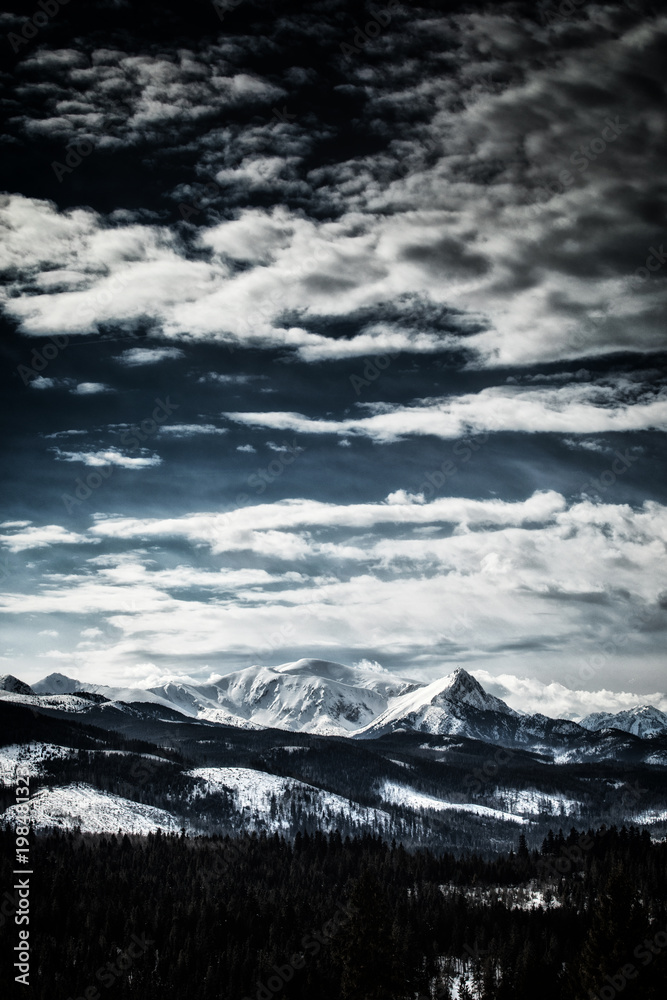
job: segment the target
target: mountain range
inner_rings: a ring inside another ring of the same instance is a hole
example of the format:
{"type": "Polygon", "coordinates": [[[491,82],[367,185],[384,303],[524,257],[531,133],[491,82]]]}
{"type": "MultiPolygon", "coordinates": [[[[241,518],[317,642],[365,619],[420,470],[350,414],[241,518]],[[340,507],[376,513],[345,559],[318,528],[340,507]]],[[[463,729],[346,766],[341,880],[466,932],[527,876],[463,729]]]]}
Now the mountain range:
{"type": "MultiPolygon", "coordinates": [[[[520,827],[538,844],[553,826],[642,824],[658,839],[667,833],[667,801],[664,778],[667,761],[667,715],[648,705],[614,715],[599,713],[577,722],[518,711],[488,692],[463,668],[429,684],[398,677],[381,668],[348,666],[323,660],[304,659],[274,667],[254,666],[201,685],[176,680],[148,689],[91,685],[56,672],[31,686],[11,675],[0,678],[0,788],[10,788],[18,761],[32,769],[31,821],[37,826],[116,831],[187,830],[214,834],[328,829],[351,835],[362,830],[414,844],[493,851],[510,849],[520,827]]],[[[10,804],[3,821],[16,820],[10,804]]]]}
{"type": "Polygon", "coordinates": [[[667,714],[648,704],[617,713],[592,713],[577,722],[518,711],[487,692],[473,676],[460,667],[445,677],[428,684],[399,677],[379,667],[353,667],[318,659],[302,659],[277,666],[252,666],[204,684],[171,681],[149,689],[112,687],[81,682],[56,672],[30,686],[10,675],[0,678],[0,692],[18,699],[41,701],[50,696],[97,695],[96,704],[154,705],[189,718],[249,729],[277,729],[328,736],[346,736],[365,740],[405,730],[435,735],[457,735],[507,745],[536,746],[584,739],[587,733],[617,730],[645,739],[667,734],[667,714]]]}

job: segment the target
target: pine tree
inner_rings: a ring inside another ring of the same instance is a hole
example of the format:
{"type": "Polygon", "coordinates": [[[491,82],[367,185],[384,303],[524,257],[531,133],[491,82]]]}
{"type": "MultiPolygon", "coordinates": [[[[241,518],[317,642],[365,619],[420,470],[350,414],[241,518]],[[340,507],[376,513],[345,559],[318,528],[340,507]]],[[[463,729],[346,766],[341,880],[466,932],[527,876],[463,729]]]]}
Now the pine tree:
{"type": "MultiPolygon", "coordinates": [[[[597,996],[604,987],[613,988],[610,983],[623,967],[633,961],[633,948],[646,936],[648,929],[646,917],[638,901],[638,895],[620,865],[616,864],[605,881],[597,898],[593,897],[589,903],[591,914],[590,927],[583,944],[574,970],[573,981],[573,993],[577,1000],[588,1000],[591,995],[597,996]]],[[[641,982],[628,981],[623,988],[624,1000],[639,997],[646,998],[641,982]]]]}

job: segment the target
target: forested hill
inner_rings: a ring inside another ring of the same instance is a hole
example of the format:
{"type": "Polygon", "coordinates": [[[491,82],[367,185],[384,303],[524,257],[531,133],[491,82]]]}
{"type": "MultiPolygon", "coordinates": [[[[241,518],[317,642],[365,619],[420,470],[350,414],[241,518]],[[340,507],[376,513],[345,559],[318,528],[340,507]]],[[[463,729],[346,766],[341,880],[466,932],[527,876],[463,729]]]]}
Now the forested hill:
{"type": "MultiPolygon", "coordinates": [[[[601,829],[596,832],[549,835],[539,852],[529,852],[521,838],[515,852],[490,861],[474,855],[411,853],[372,836],[343,840],[339,834],[298,835],[292,843],[278,837],[202,838],[158,834],[144,837],[82,835],[75,831],[38,836],[32,849],[35,900],[31,918],[31,940],[34,944],[30,997],[36,1000],[58,1000],[86,996],[172,1000],[313,1000],[385,1000],[426,997],[490,1000],[590,1000],[623,983],[623,1000],[663,998],[667,972],[667,846],[634,829],[601,829]]],[[[1,884],[11,886],[12,830],[0,834],[1,884]]],[[[11,948],[2,947],[2,976],[11,982],[11,948]]],[[[0,935],[6,945],[15,928],[10,917],[1,919],[0,935]]]]}

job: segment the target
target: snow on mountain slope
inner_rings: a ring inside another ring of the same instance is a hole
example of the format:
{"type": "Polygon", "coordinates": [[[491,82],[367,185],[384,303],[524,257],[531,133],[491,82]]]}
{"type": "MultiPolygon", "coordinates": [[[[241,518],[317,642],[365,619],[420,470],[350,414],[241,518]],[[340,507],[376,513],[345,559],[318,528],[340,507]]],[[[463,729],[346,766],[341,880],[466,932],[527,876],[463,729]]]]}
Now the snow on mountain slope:
{"type": "Polygon", "coordinates": [[[347,735],[370,722],[388,707],[390,700],[414,689],[417,683],[398,678],[387,671],[367,670],[316,659],[303,659],[274,667],[254,666],[226,675],[214,683],[200,686],[172,683],[151,690],[165,698],[180,711],[213,721],[253,727],[276,728],[327,735],[347,735]]]}
{"type": "Polygon", "coordinates": [[[39,707],[56,709],[70,713],[81,713],[89,711],[91,706],[91,700],[73,693],[47,695],[25,694],[19,694],[3,692],[1,696],[2,700],[30,707],[39,707]]]}
{"type": "MultiPolygon", "coordinates": [[[[605,747],[603,730],[612,727],[643,739],[667,734],[667,714],[649,705],[614,715],[602,713],[587,716],[580,723],[512,710],[503,700],[488,694],[476,679],[461,668],[429,685],[398,677],[385,669],[366,666],[350,666],[320,659],[303,659],[275,666],[254,665],[203,684],[176,680],[148,689],[111,687],[83,682],[55,673],[32,685],[35,694],[24,693],[24,683],[9,675],[0,699],[79,714],[91,711],[91,695],[98,697],[100,710],[137,712],[142,704],[151,703],[193,719],[253,730],[271,728],[322,735],[373,738],[401,730],[476,739],[506,746],[527,748],[543,754],[570,754],[568,760],[590,759],[606,754],[613,756],[620,733],[605,747]]],[[[651,762],[658,763],[661,748],[657,748],[651,762]]]]}
{"type": "Polygon", "coordinates": [[[29,769],[30,773],[36,775],[42,773],[49,761],[71,757],[77,754],[77,750],[49,743],[33,742],[23,744],[13,744],[0,747],[0,780],[7,784],[14,781],[16,766],[21,765],[29,769]]]}
{"type": "Polygon", "coordinates": [[[59,673],[53,673],[32,685],[32,691],[38,695],[76,695],[83,691],[101,695],[110,701],[117,702],[144,702],[160,704],[166,707],[173,707],[168,699],[160,695],[157,691],[135,687],[117,687],[80,681],[59,673]]]}
{"type": "Polygon", "coordinates": [[[339,825],[340,817],[344,817],[346,821],[364,826],[376,824],[381,828],[388,828],[391,824],[390,816],[385,812],[351,802],[345,797],[320,789],[297,779],[288,778],[242,767],[203,767],[191,770],[186,774],[204,781],[203,789],[197,789],[196,796],[229,790],[233,795],[235,808],[244,814],[244,821],[252,829],[260,820],[262,826],[268,825],[272,832],[289,829],[293,823],[291,812],[292,805],[301,805],[308,814],[316,817],[321,828],[333,830],[339,825]]]}
{"type": "Polygon", "coordinates": [[[580,725],[587,729],[594,731],[605,729],[618,729],[630,733],[643,739],[658,735],[667,735],[667,714],[651,705],[643,705],[614,714],[601,712],[589,714],[580,720],[580,725]]]}
{"type": "Polygon", "coordinates": [[[55,672],[32,686],[39,696],[76,696],[79,692],[88,691],[102,695],[114,702],[153,702],[173,709],[189,717],[247,728],[276,728],[310,732],[322,735],[347,735],[370,722],[387,708],[393,699],[423,686],[413,681],[404,680],[381,668],[350,667],[343,664],[317,659],[303,659],[273,667],[257,665],[226,675],[212,683],[201,684],[172,681],[150,689],[118,688],[81,682],[55,672]]]}
{"type": "Polygon", "coordinates": [[[390,781],[386,781],[379,787],[379,793],[383,801],[416,810],[423,809],[439,811],[450,811],[469,812],[479,816],[520,824],[525,824],[530,821],[521,815],[469,802],[455,802],[442,799],[418,791],[408,786],[400,785],[390,781]]]}
{"type": "Polygon", "coordinates": [[[520,713],[512,709],[503,701],[485,692],[480,683],[462,668],[457,668],[453,673],[428,685],[397,698],[390,707],[359,733],[377,735],[403,728],[434,734],[451,735],[466,734],[469,710],[492,712],[517,719],[521,717],[520,713]]]}
{"type": "MultiPolygon", "coordinates": [[[[30,821],[36,829],[55,827],[63,829],[72,829],[78,826],[84,832],[116,832],[120,829],[128,833],[148,834],[156,832],[158,828],[164,831],[177,831],[183,825],[167,811],[128,800],[116,794],[101,791],[83,783],[75,783],[66,786],[40,789],[30,800],[30,821]]],[[[19,818],[15,806],[10,806],[3,815],[3,820],[15,826],[19,818]]]]}

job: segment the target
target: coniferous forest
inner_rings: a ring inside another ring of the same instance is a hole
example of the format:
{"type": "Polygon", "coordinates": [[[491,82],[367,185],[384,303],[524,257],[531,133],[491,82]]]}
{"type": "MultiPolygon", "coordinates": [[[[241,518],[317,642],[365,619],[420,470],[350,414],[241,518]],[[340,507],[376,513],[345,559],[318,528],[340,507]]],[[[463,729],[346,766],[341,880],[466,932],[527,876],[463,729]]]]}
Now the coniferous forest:
{"type": "MultiPolygon", "coordinates": [[[[307,1000],[378,1000],[457,996],[463,1000],[592,1000],[663,998],[667,981],[667,845],[636,829],[605,829],[549,834],[539,851],[529,851],[522,837],[512,853],[492,859],[408,850],[371,835],[353,839],[334,834],[299,834],[290,842],[276,835],[229,838],[190,838],[183,835],[82,835],[77,831],[39,835],[32,846],[33,892],[30,933],[33,973],[29,994],[37,1000],[128,998],[175,1000],[307,1000]]],[[[12,830],[1,833],[2,885],[11,886],[12,830]]],[[[0,934],[5,939],[15,931],[10,893],[3,898],[0,934]]],[[[10,948],[1,948],[3,980],[12,982],[10,948]]]]}

